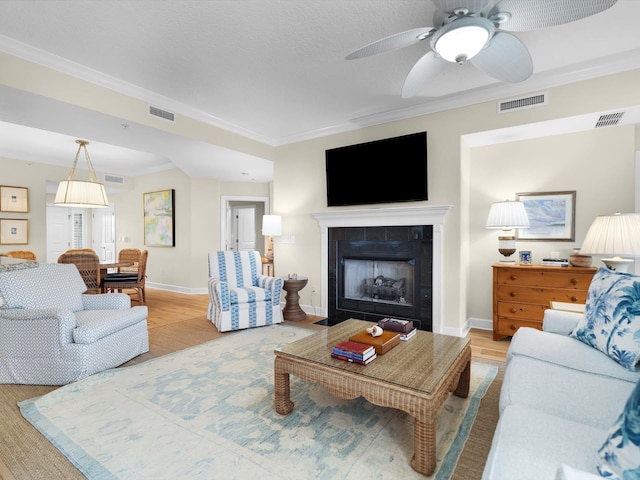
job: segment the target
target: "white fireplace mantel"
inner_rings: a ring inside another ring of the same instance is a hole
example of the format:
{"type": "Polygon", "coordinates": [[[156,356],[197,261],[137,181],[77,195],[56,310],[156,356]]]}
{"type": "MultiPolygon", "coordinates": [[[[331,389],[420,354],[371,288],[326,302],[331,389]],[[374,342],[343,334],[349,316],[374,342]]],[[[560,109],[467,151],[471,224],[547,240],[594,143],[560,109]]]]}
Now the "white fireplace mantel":
{"type": "Polygon", "coordinates": [[[413,225],[433,225],[432,306],[433,333],[442,333],[443,327],[443,314],[442,310],[443,298],[443,225],[447,214],[453,207],[449,205],[443,206],[429,206],[336,210],[314,213],[310,214],[318,221],[321,231],[321,307],[323,314],[327,315],[328,307],[328,267],[329,243],[328,234],[329,228],[344,227],[406,226],[413,225]]]}

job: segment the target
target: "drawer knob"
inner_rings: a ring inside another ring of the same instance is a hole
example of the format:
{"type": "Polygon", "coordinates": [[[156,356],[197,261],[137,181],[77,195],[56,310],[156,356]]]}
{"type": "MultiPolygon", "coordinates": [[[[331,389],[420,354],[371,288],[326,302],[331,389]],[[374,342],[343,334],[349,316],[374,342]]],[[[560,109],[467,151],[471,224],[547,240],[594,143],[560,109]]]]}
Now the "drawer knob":
{"type": "Polygon", "coordinates": [[[572,302],[576,302],[578,301],[577,297],[573,296],[572,295],[571,300],[572,302]]]}
{"type": "Polygon", "coordinates": [[[570,282],[574,285],[577,285],[578,283],[578,279],[574,278],[571,278],[570,282]]]}
{"type": "Polygon", "coordinates": [[[516,296],[516,292],[512,291],[508,294],[512,297],[515,297],[516,296]]]}
{"type": "Polygon", "coordinates": [[[515,331],[517,329],[515,325],[511,324],[513,325],[509,325],[509,329],[513,331],[515,331]]]}
{"type": "Polygon", "coordinates": [[[513,307],[510,309],[511,314],[512,313],[516,313],[517,311],[517,309],[513,307]]]}
{"type": "Polygon", "coordinates": [[[515,275],[511,275],[510,277],[510,281],[511,279],[512,281],[517,279],[517,276],[515,275]]]}

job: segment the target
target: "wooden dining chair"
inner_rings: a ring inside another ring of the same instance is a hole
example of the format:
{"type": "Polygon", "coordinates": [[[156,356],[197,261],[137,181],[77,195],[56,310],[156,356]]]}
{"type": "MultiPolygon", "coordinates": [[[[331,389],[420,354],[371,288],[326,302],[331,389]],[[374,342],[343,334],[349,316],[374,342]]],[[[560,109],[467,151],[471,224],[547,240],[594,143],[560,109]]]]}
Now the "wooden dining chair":
{"type": "Polygon", "coordinates": [[[35,253],[31,251],[25,250],[18,250],[14,251],[9,251],[4,253],[4,255],[10,257],[15,258],[19,258],[29,260],[33,260],[33,261],[37,260],[35,253]]]}
{"type": "Polygon", "coordinates": [[[137,299],[141,306],[146,303],[146,292],[145,288],[146,270],[148,254],[148,250],[143,250],[140,255],[138,266],[137,273],[122,272],[107,275],[103,280],[102,288],[104,292],[121,292],[128,289],[136,290],[137,295],[137,299]]]}
{"type": "Polygon", "coordinates": [[[100,274],[100,261],[97,254],[86,251],[82,251],[78,252],[64,252],[58,259],[58,263],[75,264],[79,272],[86,285],[87,289],[86,293],[102,293],[102,290],[100,274]]]}

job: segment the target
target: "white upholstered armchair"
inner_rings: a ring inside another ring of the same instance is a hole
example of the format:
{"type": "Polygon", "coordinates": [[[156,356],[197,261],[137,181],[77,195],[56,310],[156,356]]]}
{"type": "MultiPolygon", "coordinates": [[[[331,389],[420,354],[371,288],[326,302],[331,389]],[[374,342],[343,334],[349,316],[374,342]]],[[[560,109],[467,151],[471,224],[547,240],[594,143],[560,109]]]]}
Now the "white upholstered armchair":
{"type": "MultiPolygon", "coordinates": [[[[129,295],[123,294],[83,294],[88,289],[74,264],[41,264],[33,263],[31,268],[0,271],[0,383],[60,385],[76,381],[98,372],[118,366],[136,356],[148,351],[147,306],[131,307],[129,295]]],[[[17,267],[31,267],[28,263],[17,267]]]]}
{"type": "Polygon", "coordinates": [[[209,253],[209,280],[208,287],[210,299],[207,315],[208,319],[214,323],[217,329],[221,332],[279,323],[283,321],[280,300],[283,284],[283,279],[261,275],[261,258],[258,251],[219,251],[209,253]]]}

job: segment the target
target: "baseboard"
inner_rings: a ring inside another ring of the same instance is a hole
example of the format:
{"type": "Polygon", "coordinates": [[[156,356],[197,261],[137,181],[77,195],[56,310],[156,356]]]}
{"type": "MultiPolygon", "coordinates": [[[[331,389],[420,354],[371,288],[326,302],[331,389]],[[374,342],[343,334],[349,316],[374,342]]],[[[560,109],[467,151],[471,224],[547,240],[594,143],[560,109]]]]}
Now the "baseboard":
{"type": "Polygon", "coordinates": [[[208,291],[206,287],[192,288],[170,285],[163,284],[150,282],[146,282],[146,286],[156,289],[174,292],[178,293],[191,294],[208,294],[208,291]]]}
{"type": "Polygon", "coordinates": [[[467,325],[471,328],[483,330],[489,330],[489,331],[493,330],[493,319],[484,319],[480,318],[470,317],[467,321],[467,325]]]}

